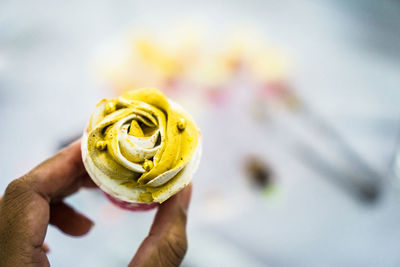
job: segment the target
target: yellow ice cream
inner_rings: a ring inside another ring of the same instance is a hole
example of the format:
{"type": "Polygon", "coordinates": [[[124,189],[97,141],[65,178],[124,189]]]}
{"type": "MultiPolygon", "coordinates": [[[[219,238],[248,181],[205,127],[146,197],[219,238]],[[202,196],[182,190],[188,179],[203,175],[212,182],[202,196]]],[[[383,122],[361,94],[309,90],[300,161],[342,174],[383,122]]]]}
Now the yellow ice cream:
{"type": "Polygon", "coordinates": [[[200,148],[199,144],[201,136],[198,128],[190,116],[182,108],[171,102],[158,89],[148,88],[128,92],[115,99],[103,100],[98,103],[89,121],[88,127],[83,138],[82,151],[85,166],[93,180],[106,192],[124,201],[139,202],[162,202],[181,189],[188,183],[198,163],[193,163],[194,157],[198,162],[200,148]]]}

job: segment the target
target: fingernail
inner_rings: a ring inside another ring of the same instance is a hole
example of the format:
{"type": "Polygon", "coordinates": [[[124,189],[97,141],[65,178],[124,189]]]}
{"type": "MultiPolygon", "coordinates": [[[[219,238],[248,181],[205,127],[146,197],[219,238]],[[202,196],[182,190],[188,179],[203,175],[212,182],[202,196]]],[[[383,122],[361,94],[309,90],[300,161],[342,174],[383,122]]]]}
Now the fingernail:
{"type": "Polygon", "coordinates": [[[43,243],[42,246],[42,250],[46,253],[48,253],[50,250],[49,245],[48,247],[47,243],[43,243]]]}
{"type": "Polygon", "coordinates": [[[192,189],[192,185],[191,183],[185,187],[182,192],[182,194],[180,198],[180,202],[182,207],[185,211],[187,211],[189,206],[191,197],[192,189]]]}

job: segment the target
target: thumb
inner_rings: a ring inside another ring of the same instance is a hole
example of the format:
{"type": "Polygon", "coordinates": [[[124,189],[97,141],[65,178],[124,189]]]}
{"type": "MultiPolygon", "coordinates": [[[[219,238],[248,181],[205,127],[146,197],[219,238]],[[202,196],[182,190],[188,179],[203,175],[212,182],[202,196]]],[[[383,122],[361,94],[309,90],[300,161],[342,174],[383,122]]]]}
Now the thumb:
{"type": "Polygon", "coordinates": [[[187,210],[189,206],[191,196],[192,186],[190,183],[186,188],[168,200],[159,207],[149,234],[145,240],[143,241],[136,254],[128,266],[138,266],[142,267],[147,266],[179,266],[186,252],[187,248],[186,223],[187,219],[187,210]]]}

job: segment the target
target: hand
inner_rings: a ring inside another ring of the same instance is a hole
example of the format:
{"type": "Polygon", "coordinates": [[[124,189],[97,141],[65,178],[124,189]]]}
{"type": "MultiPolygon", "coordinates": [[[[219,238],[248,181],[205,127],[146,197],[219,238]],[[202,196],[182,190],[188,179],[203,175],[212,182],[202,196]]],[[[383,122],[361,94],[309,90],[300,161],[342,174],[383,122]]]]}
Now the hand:
{"type": "MultiPolygon", "coordinates": [[[[75,142],[55,156],[46,161],[22,177],[15,180],[8,185],[4,197],[0,201],[0,266],[50,266],[46,253],[48,249],[44,242],[48,223],[53,224],[66,234],[78,236],[87,234],[95,223],[63,202],[63,198],[74,193],[82,187],[96,187],[87,174],[82,163],[80,148],[80,142],[75,142]]],[[[191,190],[190,186],[160,206],[149,235],[144,241],[129,266],[178,266],[182,260],[187,248],[185,225],[186,225],[186,212],[190,199],[191,190]]]]}
{"type": "Polygon", "coordinates": [[[160,205],[149,234],[142,243],[129,265],[131,267],[141,266],[159,267],[179,266],[187,250],[186,224],[187,216],[187,211],[191,197],[192,185],[190,185],[161,205],[160,205]]]}

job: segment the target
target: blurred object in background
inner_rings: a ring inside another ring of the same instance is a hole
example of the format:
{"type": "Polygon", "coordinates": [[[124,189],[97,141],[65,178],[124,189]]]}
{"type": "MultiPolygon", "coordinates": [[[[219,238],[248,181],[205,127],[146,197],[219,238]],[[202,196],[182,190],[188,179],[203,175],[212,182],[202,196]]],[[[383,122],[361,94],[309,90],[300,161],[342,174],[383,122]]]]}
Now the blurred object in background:
{"type": "Polygon", "coordinates": [[[263,34],[255,32],[255,28],[247,28],[236,26],[235,30],[220,35],[218,39],[213,39],[209,33],[205,34],[198,27],[191,27],[179,31],[175,30],[166,34],[155,31],[131,30],[142,34],[137,33],[132,36],[121,36],[119,40],[110,41],[110,43],[99,47],[95,64],[101,79],[105,81],[118,94],[127,90],[150,86],[162,88],[166,93],[172,96],[186,95],[192,97],[199,91],[202,97],[210,97],[212,102],[217,100],[220,91],[229,90],[228,85],[240,75],[245,75],[248,84],[269,84],[280,81],[286,77],[288,63],[283,53],[263,39],[263,34]]]}
{"type": "Polygon", "coordinates": [[[396,145],[393,151],[393,155],[391,164],[391,168],[389,172],[390,177],[394,180],[393,184],[395,185],[393,186],[399,187],[400,185],[400,130],[399,128],[399,133],[397,139],[396,145]]]}
{"type": "Polygon", "coordinates": [[[244,164],[245,169],[247,178],[250,184],[256,189],[260,191],[265,191],[269,187],[273,186],[273,174],[271,169],[260,157],[255,155],[251,155],[246,158],[244,164]]]}

